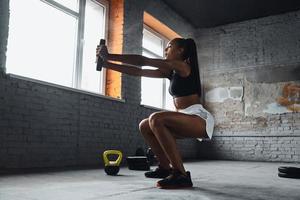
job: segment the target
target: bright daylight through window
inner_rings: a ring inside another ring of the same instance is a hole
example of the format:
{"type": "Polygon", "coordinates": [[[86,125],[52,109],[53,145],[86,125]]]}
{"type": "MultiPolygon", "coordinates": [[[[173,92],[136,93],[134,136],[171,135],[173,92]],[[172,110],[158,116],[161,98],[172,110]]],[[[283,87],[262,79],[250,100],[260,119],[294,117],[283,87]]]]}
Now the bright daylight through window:
{"type": "MultiPolygon", "coordinates": [[[[168,79],[155,78],[141,77],[141,104],[170,110],[174,110],[173,100],[170,94],[168,93],[169,81],[168,79]]],[[[168,41],[167,39],[151,30],[150,28],[146,27],[143,32],[143,55],[148,57],[155,58],[164,58],[164,50],[168,41]]],[[[154,69],[154,68],[146,66],[142,68],[154,69]]]]}
{"type": "Polygon", "coordinates": [[[105,37],[105,23],[107,6],[101,1],[85,0],[10,0],[10,16],[8,46],[7,57],[7,73],[9,73],[70,87],[81,89],[97,93],[103,93],[103,74],[96,71],[95,60],[95,50],[100,39],[105,37]]]}

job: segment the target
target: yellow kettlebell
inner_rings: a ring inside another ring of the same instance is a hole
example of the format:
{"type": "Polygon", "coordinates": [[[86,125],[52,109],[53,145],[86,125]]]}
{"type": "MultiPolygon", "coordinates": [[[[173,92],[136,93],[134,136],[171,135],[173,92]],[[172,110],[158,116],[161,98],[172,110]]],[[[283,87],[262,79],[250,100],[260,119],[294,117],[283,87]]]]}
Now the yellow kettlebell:
{"type": "Polygon", "coordinates": [[[117,150],[107,150],[103,152],[103,159],[105,166],[105,170],[106,174],[111,175],[117,175],[119,171],[120,167],[119,166],[122,160],[122,152],[117,150]],[[116,160],[112,161],[108,159],[109,154],[110,155],[118,155],[118,158],[116,160]]]}

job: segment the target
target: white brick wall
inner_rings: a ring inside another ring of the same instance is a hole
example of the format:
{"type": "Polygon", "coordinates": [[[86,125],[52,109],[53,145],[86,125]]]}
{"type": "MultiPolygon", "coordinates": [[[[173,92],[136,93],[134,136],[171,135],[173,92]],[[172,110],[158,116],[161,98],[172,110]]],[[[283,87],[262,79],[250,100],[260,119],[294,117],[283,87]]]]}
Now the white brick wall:
{"type": "Polygon", "coordinates": [[[227,100],[221,103],[206,102],[207,108],[212,112],[216,119],[216,126],[213,142],[208,142],[203,146],[211,150],[208,157],[201,146],[199,153],[201,157],[242,160],[278,161],[299,162],[300,118],[300,113],[269,114],[263,112],[264,107],[269,103],[275,102],[277,97],[282,95],[280,88],[286,83],[291,82],[300,85],[300,34],[300,11],[277,15],[209,29],[197,30],[197,42],[199,46],[199,61],[202,68],[204,86],[206,91],[219,87],[242,86],[245,91],[242,101],[227,100]]]}

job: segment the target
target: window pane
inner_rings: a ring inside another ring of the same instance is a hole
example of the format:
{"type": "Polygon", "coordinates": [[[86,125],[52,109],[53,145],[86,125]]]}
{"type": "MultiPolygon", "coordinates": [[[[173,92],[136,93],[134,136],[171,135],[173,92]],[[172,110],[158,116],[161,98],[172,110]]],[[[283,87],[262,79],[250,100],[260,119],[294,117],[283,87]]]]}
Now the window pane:
{"type": "Polygon", "coordinates": [[[78,11],[78,0],[53,0],[68,8],[75,11],[78,11]]]}
{"type": "Polygon", "coordinates": [[[165,108],[169,110],[175,110],[175,107],[173,101],[173,97],[169,94],[168,90],[169,88],[170,82],[167,78],[166,81],[166,101],[165,106],[166,104],[165,108]]]}
{"type": "Polygon", "coordinates": [[[7,58],[7,69],[8,73],[12,73],[20,75],[63,85],[68,86],[72,86],[74,63],[76,32],[77,23],[76,19],[49,5],[38,0],[14,1],[10,1],[10,19],[7,58]]]}
{"type": "MultiPolygon", "coordinates": [[[[155,107],[162,108],[162,104],[163,100],[162,98],[163,90],[163,79],[151,78],[145,77],[141,77],[141,104],[153,106],[155,107]]],[[[145,53],[147,52],[143,52],[143,55],[149,57],[153,58],[154,57],[150,54],[145,53]]],[[[154,69],[151,67],[145,66],[144,69],[146,68],[149,69],[154,69]]]]}
{"type": "Polygon", "coordinates": [[[142,84],[141,88],[142,92],[142,99],[141,104],[162,108],[162,94],[163,90],[162,79],[153,80],[153,78],[142,77],[142,84]]]}
{"type": "Polygon", "coordinates": [[[97,44],[99,44],[101,38],[104,38],[105,24],[105,9],[99,4],[91,0],[87,0],[85,14],[86,14],[85,19],[84,41],[83,56],[82,77],[81,88],[87,90],[99,93],[103,91],[101,90],[102,86],[100,82],[102,73],[96,71],[95,55],[96,49],[97,44]]]}
{"type": "Polygon", "coordinates": [[[164,52],[163,44],[163,40],[157,36],[145,29],[144,28],[143,35],[143,48],[145,48],[149,50],[159,56],[163,57],[163,50],[164,52]]]}

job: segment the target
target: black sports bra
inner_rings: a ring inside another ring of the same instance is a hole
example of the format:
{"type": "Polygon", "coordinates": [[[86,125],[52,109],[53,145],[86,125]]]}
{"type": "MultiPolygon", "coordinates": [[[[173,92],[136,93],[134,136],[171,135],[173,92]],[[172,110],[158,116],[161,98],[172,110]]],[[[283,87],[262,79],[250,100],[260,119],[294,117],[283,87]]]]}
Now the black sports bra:
{"type": "Polygon", "coordinates": [[[199,83],[197,83],[197,80],[196,75],[192,70],[189,76],[185,77],[182,77],[177,73],[173,70],[170,75],[169,78],[170,81],[169,92],[173,97],[179,97],[186,96],[194,94],[198,94],[199,90],[198,87],[199,83]]]}

